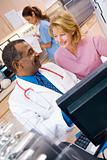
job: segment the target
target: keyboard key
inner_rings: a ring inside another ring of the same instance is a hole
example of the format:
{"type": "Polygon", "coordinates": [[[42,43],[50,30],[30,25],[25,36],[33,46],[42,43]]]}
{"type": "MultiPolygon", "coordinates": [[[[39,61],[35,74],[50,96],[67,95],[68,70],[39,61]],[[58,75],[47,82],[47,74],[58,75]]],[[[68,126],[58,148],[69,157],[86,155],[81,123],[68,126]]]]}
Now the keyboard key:
{"type": "Polygon", "coordinates": [[[84,149],[86,149],[90,142],[90,140],[83,134],[81,134],[79,138],[75,141],[75,145],[76,144],[84,149]]]}

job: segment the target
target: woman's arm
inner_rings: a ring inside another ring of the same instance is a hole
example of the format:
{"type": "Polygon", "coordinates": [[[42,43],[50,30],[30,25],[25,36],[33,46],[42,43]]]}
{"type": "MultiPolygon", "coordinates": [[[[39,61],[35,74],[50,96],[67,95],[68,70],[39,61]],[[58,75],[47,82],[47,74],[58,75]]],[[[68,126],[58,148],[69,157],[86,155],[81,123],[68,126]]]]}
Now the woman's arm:
{"type": "Polygon", "coordinates": [[[106,56],[107,58],[107,38],[101,37],[93,37],[93,41],[96,49],[101,56],[106,56]]]}
{"type": "Polygon", "coordinates": [[[41,49],[50,48],[52,44],[53,43],[50,42],[46,43],[40,44],[41,49]]]}

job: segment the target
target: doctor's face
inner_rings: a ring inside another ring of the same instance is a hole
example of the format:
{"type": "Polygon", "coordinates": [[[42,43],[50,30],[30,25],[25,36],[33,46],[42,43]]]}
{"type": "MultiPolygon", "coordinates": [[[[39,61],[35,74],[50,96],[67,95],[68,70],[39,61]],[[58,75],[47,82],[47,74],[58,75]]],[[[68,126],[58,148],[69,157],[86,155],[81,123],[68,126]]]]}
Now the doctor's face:
{"type": "Polygon", "coordinates": [[[22,58],[18,61],[17,73],[21,74],[23,76],[28,75],[32,75],[36,73],[41,66],[39,59],[39,54],[37,54],[29,44],[25,42],[21,43],[19,43],[15,45],[16,50],[20,53],[22,58]]]}

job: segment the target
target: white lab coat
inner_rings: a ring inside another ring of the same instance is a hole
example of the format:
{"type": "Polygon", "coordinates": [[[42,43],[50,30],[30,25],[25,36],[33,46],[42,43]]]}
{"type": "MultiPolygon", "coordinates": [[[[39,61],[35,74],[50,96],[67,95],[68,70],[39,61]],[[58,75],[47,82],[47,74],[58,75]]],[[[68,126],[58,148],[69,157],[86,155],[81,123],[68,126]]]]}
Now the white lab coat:
{"type": "MultiPolygon", "coordinates": [[[[35,91],[31,91],[27,92],[27,93],[30,98],[30,100],[25,97],[24,95],[24,91],[16,84],[15,88],[11,94],[9,99],[10,109],[15,117],[29,130],[33,128],[34,129],[39,132],[52,138],[57,136],[58,137],[64,134],[69,127],[68,127],[63,119],[60,108],[56,105],[56,100],[62,95],[52,90],[45,87],[34,84],[26,81],[19,78],[17,78],[17,80],[20,86],[21,86],[25,89],[31,88],[35,91]]],[[[44,67],[59,74],[64,77],[63,79],[59,76],[53,73],[43,69],[38,70],[50,81],[61,91],[64,93],[70,89],[72,87],[78,82],[78,80],[75,75],[65,70],[53,63],[48,63],[43,66],[44,67]]]]}

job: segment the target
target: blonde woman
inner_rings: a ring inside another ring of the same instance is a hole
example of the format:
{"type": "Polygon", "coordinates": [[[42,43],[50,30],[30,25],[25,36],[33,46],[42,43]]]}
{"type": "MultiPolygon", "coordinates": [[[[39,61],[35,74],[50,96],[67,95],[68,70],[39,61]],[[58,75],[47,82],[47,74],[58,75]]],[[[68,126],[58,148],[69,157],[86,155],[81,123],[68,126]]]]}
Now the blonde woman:
{"type": "Polygon", "coordinates": [[[51,22],[50,28],[49,31],[50,33],[59,44],[60,46],[58,50],[56,52],[54,56],[55,56],[55,60],[57,64],[63,68],[72,72],[76,74],[79,79],[82,79],[94,70],[100,65],[102,64],[101,57],[102,56],[107,56],[107,39],[106,39],[102,37],[89,37],[88,35],[83,38],[82,38],[79,27],[75,20],[71,14],[66,12],[63,12],[63,13],[55,17],[51,22]]]}

